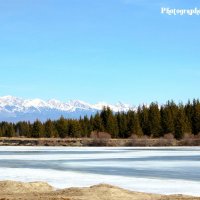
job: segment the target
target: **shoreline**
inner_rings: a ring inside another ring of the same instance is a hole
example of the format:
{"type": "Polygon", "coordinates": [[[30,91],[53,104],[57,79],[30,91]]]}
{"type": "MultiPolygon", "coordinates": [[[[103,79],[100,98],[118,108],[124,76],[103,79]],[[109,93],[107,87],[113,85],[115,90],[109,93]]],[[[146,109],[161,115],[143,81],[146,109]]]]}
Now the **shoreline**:
{"type": "Polygon", "coordinates": [[[122,200],[120,199],[127,200],[153,200],[151,199],[158,200],[200,200],[200,197],[189,196],[180,194],[166,195],[148,193],[138,192],[128,190],[118,187],[106,184],[102,184],[96,185],[89,187],[77,187],[61,189],[57,189],[53,187],[47,183],[43,182],[28,182],[28,183],[16,181],[0,181],[0,200],[10,200],[19,199],[23,200],[27,199],[28,194],[30,200],[42,199],[53,200],[59,199],[72,200],[122,200]]]}
{"type": "Polygon", "coordinates": [[[166,147],[187,146],[200,146],[200,139],[174,140],[170,140],[162,138],[150,139],[139,138],[139,139],[117,139],[95,138],[44,138],[31,138],[11,137],[12,138],[6,137],[0,137],[0,146],[59,146],[84,147],[97,146],[118,147],[162,147],[162,146],[166,147]]]}

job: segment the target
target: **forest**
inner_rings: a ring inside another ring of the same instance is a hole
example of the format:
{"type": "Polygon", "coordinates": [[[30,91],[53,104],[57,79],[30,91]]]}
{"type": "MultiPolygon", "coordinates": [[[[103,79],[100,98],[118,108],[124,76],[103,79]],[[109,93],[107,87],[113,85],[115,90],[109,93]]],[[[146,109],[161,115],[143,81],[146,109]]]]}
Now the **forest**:
{"type": "Polygon", "coordinates": [[[57,120],[48,120],[44,122],[37,120],[32,123],[25,121],[14,123],[5,122],[5,121],[0,122],[0,137],[16,137],[49,138],[72,138],[91,137],[91,133],[97,132],[103,132],[109,134],[113,138],[129,138],[134,135],[138,137],[146,136],[152,138],[161,138],[168,134],[170,134],[178,140],[182,139],[186,135],[194,136],[200,134],[200,103],[198,99],[194,99],[193,101],[189,101],[185,104],[181,103],[177,104],[173,101],[169,101],[163,105],[159,105],[158,103],[154,102],[149,105],[143,105],[138,107],[137,110],[130,110],[127,112],[121,112],[113,113],[109,107],[104,107],[102,111],[90,117],[86,116],[79,119],[67,119],[62,116],[57,120]]]}

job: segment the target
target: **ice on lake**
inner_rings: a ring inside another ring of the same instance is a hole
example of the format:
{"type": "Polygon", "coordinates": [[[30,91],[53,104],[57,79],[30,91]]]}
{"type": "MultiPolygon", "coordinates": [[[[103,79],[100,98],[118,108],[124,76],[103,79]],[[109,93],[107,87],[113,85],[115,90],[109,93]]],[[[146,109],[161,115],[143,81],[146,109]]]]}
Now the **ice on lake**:
{"type": "Polygon", "coordinates": [[[0,180],[36,181],[44,181],[58,188],[90,186],[95,184],[104,183],[115,185],[124,188],[136,191],[166,194],[175,194],[179,193],[184,194],[200,196],[200,147],[144,147],[133,148],[125,147],[0,147],[0,180]]]}

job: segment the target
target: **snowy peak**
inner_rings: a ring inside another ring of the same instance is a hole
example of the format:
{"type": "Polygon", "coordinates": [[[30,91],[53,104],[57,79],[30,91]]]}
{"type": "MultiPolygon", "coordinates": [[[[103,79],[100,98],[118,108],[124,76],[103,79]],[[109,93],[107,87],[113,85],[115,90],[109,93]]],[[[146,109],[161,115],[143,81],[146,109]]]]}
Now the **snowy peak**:
{"type": "Polygon", "coordinates": [[[103,109],[103,107],[109,107],[115,112],[120,112],[124,111],[126,112],[131,109],[132,110],[135,108],[129,105],[119,102],[115,105],[109,104],[102,102],[95,104],[90,104],[83,101],[77,100],[71,100],[67,102],[62,102],[55,99],[51,99],[47,101],[38,98],[34,99],[24,99],[11,96],[4,96],[0,98],[0,120],[11,121],[29,120],[33,120],[36,118],[44,120],[48,118],[55,119],[59,118],[62,114],[65,117],[79,118],[80,116],[89,115],[89,116],[103,109]],[[14,119],[9,119],[12,118],[14,117],[14,119]]]}
{"type": "Polygon", "coordinates": [[[44,107],[48,107],[49,106],[48,103],[42,100],[38,99],[34,99],[30,100],[24,100],[23,105],[25,107],[38,107],[36,108],[44,107]]]}
{"type": "Polygon", "coordinates": [[[110,104],[108,104],[105,102],[101,102],[99,103],[98,103],[92,106],[94,107],[94,108],[98,110],[102,110],[103,107],[109,107],[115,112],[124,112],[122,111],[127,112],[129,110],[133,110],[136,108],[133,106],[128,105],[130,104],[124,104],[120,102],[118,102],[118,103],[114,105],[110,104]]]}
{"type": "Polygon", "coordinates": [[[77,100],[71,100],[65,103],[55,99],[53,99],[46,101],[37,98],[35,99],[23,99],[15,97],[9,96],[2,96],[4,97],[0,97],[0,107],[11,106],[24,110],[24,109],[33,107],[38,109],[41,108],[57,109],[60,110],[67,111],[79,109],[87,110],[89,109],[102,110],[103,107],[110,107],[114,112],[121,111],[129,111],[127,110],[134,108],[130,106],[130,105],[119,102],[117,104],[113,105],[102,102],[95,104],[90,104],[83,101],[77,100]]]}
{"type": "Polygon", "coordinates": [[[91,107],[93,106],[89,104],[82,101],[76,100],[70,100],[67,104],[70,106],[72,110],[77,109],[81,109],[85,110],[93,108],[91,107]]]}
{"type": "Polygon", "coordinates": [[[0,106],[3,106],[1,107],[6,106],[14,106],[18,104],[21,104],[23,100],[22,99],[10,96],[2,96],[4,97],[0,97],[0,106]]]}

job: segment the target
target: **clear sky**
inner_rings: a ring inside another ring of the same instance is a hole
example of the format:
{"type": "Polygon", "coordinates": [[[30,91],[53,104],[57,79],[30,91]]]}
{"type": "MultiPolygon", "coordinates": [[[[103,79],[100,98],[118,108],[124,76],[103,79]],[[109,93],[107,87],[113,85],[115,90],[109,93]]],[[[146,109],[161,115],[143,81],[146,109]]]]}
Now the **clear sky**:
{"type": "Polygon", "coordinates": [[[71,99],[77,99],[93,103],[104,101],[111,103],[119,101],[132,104],[147,103],[154,101],[164,103],[170,99],[186,101],[193,98],[199,98],[200,74],[200,16],[174,16],[162,15],[160,11],[161,7],[178,8],[200,8],[200,0],[94,0],[0,0],[0,96],[9,95],[25,98],[36,98],[49,99],[54,98],[64,101],[71,99]]]}

